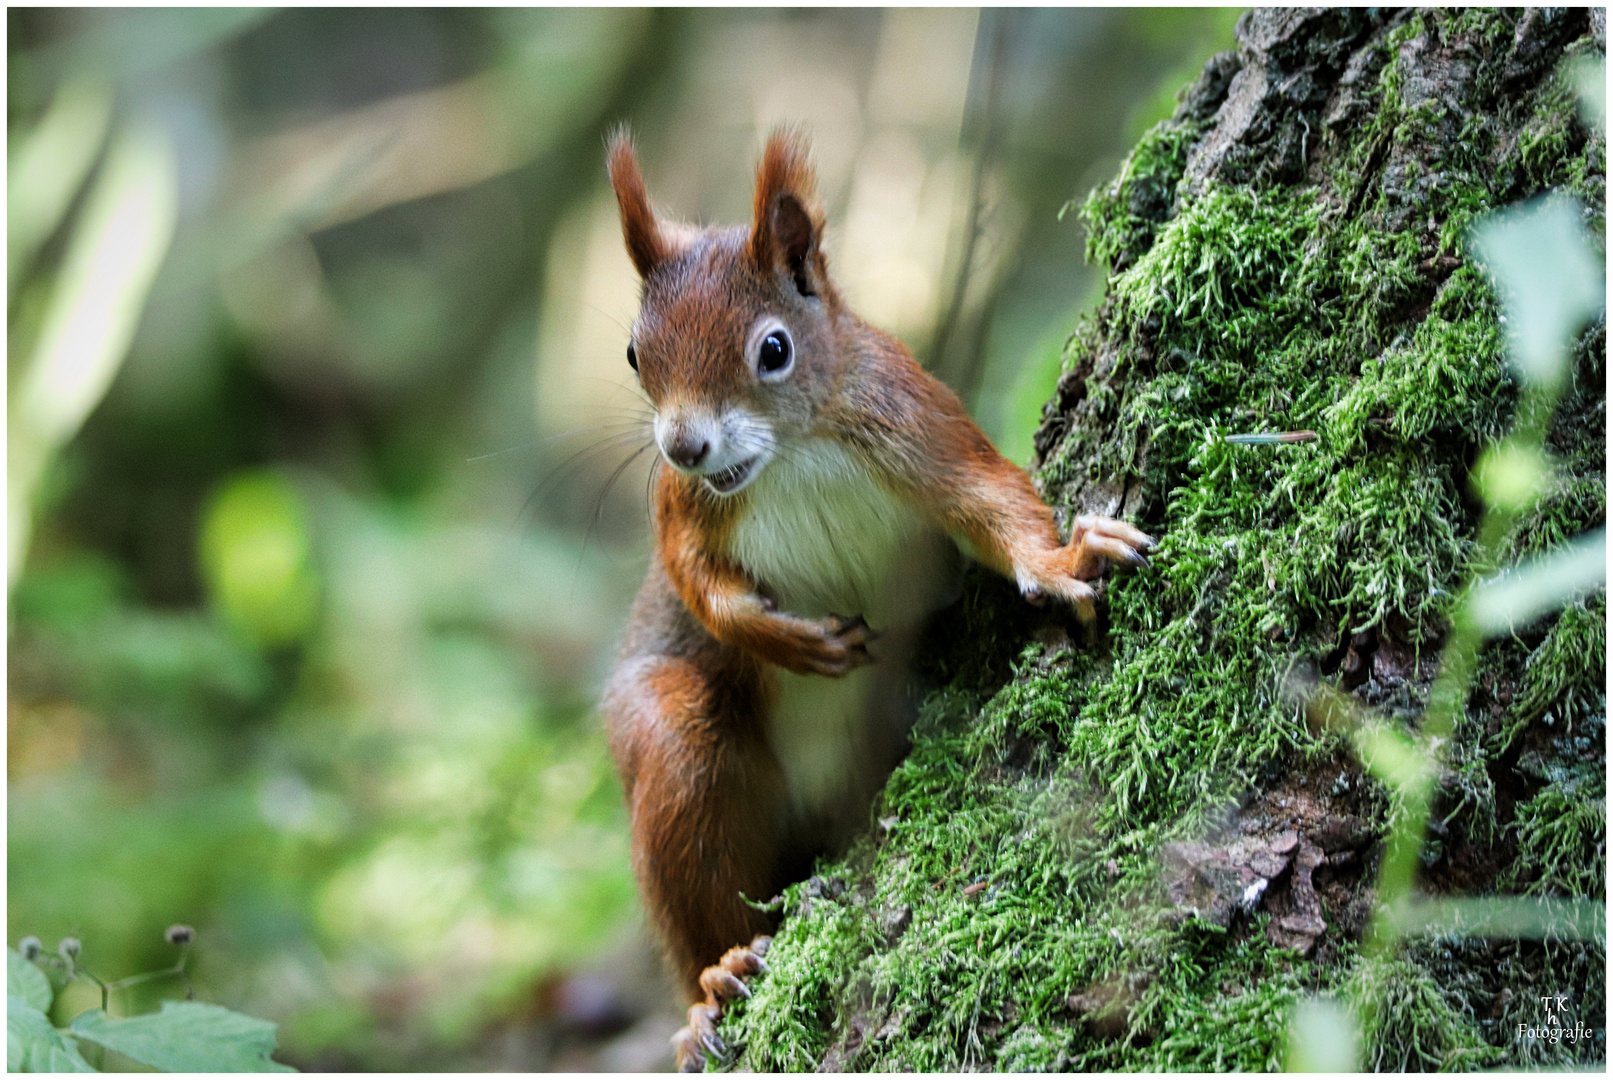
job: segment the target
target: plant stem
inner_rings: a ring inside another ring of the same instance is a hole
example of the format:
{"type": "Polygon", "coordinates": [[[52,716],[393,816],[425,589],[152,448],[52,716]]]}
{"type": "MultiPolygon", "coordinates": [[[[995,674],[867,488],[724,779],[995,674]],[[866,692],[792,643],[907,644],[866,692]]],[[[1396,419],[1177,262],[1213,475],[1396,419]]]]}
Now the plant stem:
{"type": "MultiPolygon", "coordinates": [[[[1400,787],[1404,809],[1387,840],[1377,885],[1377,904],[1363,954],[1372,957],[1388,954],[1402,938],[1394,913],[1413,890],[1435,784],[1439,775],[1438,756],[1465,711],[1469,687],[1484,635],[1471,614],[1470,601],[1480,582],[1476,572],[1464,589],[1456,605],[1452,626],[1422,725],[1423,743],[1430,765],[1400,787]]],[[[1510,442],[1525,449],[1537,449],[1544,444],[1546,428],[1560,394],[1561,382],[1526,385],[1510,442]]],[[[1521,508],[1511,504],[1487,504],[1472,562],[1480,573],[1500,563],[1503,541],[1520,516],[1521,508]]]]}

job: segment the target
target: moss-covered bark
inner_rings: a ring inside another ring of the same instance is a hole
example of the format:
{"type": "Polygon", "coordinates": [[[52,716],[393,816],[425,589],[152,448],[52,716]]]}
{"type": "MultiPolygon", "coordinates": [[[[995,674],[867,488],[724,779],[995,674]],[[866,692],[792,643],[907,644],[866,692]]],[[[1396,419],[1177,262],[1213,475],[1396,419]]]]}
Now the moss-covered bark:
{"type": "MultiPolygon", "coordinates": [[[[1070,340],[1066,373],[1037,433],[1038,484],[1060,513],[1124,514],[1163,539],[1152,568],[1111,582],[1102,634],[1089,643],[1063,614],[1026,608],[1010,586],[979,573],[935,631],[913,751],[892,777],[865,839],[785,897],[786,916],[754,998],[723,1025],[736,1064],[759,1069],[1213,1069],[1277,1067],[1295,1000],[1321,990],[1368,1009],[1367,1063],[1384,1069],[1605,1062],[1605,955],[1601,943],[1418,938],[1391,959],[1364,960],[1358,948],[1391,801],[1336,734],[1311,730],[1283,687],[1294,670],[1310,669],[1412,729],[1420,722],[1454,591],[1471,575],[1476,506],[1466,480],[1478,451],[1510,426],[1515,401],[1494,296],[1467,252],[1467,226],[1485,211],[1555,188],[1580,197],[1595,235],[1604,235],[1604,139],[1581,124],[1567,73],[1577,58],[1606,50],[1601,13],[1370,10],[1252,12],[1239,25],[1240,50],[1213,59],[1174,117],[1146,135],[1113,183],[1086,200],[1091,255],[1114,272],[1103,309],[1070,340]],[[1592,1040],[1552,1043],[1519,1039],[1518,1023],[1540,1026],[1542,996],[1561,994],[1592,1040]],[[1228,432],[1315,430],[1316,442],[1246,447],[1222,441],[1228,432]]],[[[1604,896],[1604,593],[1489,648],[1446,760],[1420,885],[1433,893],[1604,896]]],[[[1510,538],[1514,558],[1564,541],[1605,518],[1605,352],[1601,325],[1576,344],[1574,383],[1552,426],[1555,484],[1510,538]]]]}

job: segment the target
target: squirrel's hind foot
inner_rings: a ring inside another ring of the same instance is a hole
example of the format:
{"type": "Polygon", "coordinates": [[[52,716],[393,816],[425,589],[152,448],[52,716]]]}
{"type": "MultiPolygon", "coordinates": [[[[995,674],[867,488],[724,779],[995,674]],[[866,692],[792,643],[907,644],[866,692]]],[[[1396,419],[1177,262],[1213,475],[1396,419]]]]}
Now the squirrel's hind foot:
{"type": "Polygon", "coordinates": [[[707,1054],[720,1055],[724,1047],[716,1029],[726,1003],[741,997],[749,998],[750,992],[744,980],[767,970],[764,957],[771,943],[771,936],[759,935],[747,946],[736,946],[728,950],[719,962],[706,968],[699,977],[699,985],[706,995],[705,1000],[689,1007],[688,1024],[672,1037],[678,1072],[698,1072],[703,1070],[707,1054]]]}

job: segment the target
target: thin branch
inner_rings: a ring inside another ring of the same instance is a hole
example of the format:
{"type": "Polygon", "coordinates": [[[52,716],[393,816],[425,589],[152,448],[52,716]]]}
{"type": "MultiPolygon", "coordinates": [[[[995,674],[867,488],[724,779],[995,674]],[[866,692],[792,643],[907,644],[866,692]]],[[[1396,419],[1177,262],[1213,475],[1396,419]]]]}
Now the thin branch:
{"type": "Polygon", "coordinates": [[[1012,32],[1019,15],[1015,10],[987,8],[981,11],[980,19],[987,32],[986,63],[972,82],[971,97],[978,105],[975,111],[976,149],[971,185],[969,213],[964,233],[964,244],[950,299],[930,350],[935,367],[944,374],[954,368],[953,377],[948,380],[966,400],[971,397],[981,360],[978,347],[969,351],[954,363],[948,363],[948,353],[962,319],[984,217],[985,183],[988,170],[996,159],[1000,134],[1000,107],[1012,32]]]}

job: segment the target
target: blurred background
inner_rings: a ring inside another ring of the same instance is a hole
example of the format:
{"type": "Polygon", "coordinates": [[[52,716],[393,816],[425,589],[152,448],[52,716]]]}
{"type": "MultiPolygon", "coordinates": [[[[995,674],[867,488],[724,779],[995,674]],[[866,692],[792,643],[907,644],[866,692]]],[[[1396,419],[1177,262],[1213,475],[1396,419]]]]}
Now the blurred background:
{"type": "MultiPolygon", "coordinates": [[[[830,261],[854,309],[899,336],[960,391],[1003,450],[1021,463],[1076,318],[1102,295],[1077,216],[1059,210],[1102,181],[1211,54],[1232,45],[1232,10],[184,10],[8,10],[8,936],[81,937],[85,967],[108,979],[170,964],[163,928],[194,923],[199,996],[280,1022],[281,1057],[306,1069],[651,1069],[667,1067],[680,1012],[644,928],[627,863],[625,812],[592,704],[647,558],[645,414],[623,356],[637,295],[602,165],[606,134],[623,121],[635,131],[653,197],[665,213],[697,222],[746,221],[754,157],[772,125],[795,121],[810,130],[829,216],[830,261]]],[[[178,988],[154,983],[114,1003],[114,1013],[140,1012],[178,988]]],[[[83,986],[58,999],[58,1022],[99,1001],[83,986]]]]}

